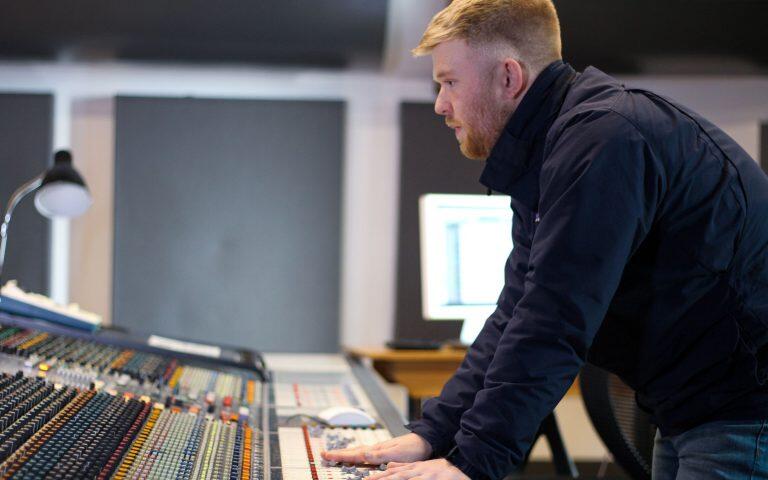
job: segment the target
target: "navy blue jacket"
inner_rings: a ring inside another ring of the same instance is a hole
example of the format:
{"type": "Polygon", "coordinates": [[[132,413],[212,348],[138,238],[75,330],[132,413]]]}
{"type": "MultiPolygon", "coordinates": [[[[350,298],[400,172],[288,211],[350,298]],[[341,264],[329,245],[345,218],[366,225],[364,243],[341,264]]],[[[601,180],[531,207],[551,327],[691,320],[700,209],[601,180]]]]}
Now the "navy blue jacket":
{"type": "Polygon", "coordinates": [[[426,402],[422,419],[408,426],[431,444],[437,457],[445,455],[471,478],[501,478],[523,459],[543,418],[556,406],[586,360],[617,374],[636,391],[639,405],[650,412],[663,434],[673,434],[714,418],[767,417],[768,401],[764,360],[768,352],[768,294],[768,179],[756,163],[725,133],[695,113],[651,92],[627,88],[593,67],[578,75],[569,65],[555,61],[539,75],[506,126],[489,157],[480,181],[491,189],[511,196],[514,247],[506,265],[506,281],[496,309],[439,397],[426,402]]]}

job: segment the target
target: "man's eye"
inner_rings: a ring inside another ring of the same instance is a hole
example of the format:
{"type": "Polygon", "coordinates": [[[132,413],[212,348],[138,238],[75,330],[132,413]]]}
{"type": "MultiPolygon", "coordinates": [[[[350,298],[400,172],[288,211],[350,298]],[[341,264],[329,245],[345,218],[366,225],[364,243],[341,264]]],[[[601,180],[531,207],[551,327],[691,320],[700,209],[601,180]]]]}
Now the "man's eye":
{"type": "Polygon", "coordinates": [[[445,81],[445,84],[450,87],[453,87],[455,83],[456,82],[452,80],[449,80],[445,81]]]}

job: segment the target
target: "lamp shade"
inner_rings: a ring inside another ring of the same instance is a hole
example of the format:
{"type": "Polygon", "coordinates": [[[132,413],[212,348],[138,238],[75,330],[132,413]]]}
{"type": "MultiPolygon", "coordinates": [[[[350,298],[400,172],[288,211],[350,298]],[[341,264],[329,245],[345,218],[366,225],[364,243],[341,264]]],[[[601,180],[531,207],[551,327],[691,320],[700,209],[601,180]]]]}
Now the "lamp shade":
{"type": "Polygon", "coordinates": [[[79,216],[89,208],[92,202],[91,196],[81,176],[72,166],[72,158],[68,151],[63,150],[56,152],[53,166],[45,173],[40,186],[35,196],[35,205],[38,211],[43,215],[50,218],[57,217],[64,217],[69,218],[79,216]]]}

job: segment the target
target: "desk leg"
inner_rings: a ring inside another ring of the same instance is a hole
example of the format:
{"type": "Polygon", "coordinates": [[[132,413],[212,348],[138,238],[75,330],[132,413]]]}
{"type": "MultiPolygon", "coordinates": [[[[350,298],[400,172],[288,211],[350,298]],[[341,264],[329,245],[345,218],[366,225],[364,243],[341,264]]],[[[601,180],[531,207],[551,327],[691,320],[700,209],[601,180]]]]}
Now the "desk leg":
{"type": "MultiPolygon", "coordinates": [[[[554,412],[551,412],[541,423],[536,439],[544,435],[550,447],[553,465],[558,476],[565,476],[571,478],[578,478],[579,474],[575,464],[568,454],[560,432],[559,427],[554,412]]],[[[530,449],[521,469],[528,463],[530,453],[530,449]]]]}
{"type": "Polygon", "coordinates": [[[412,421],[418,420],[421,416],[422,412],[422,403],[423,399],[421,398],[409,396],[408,399],[408,404],[409,409],[408,416],[409,420],[412,421]]]}

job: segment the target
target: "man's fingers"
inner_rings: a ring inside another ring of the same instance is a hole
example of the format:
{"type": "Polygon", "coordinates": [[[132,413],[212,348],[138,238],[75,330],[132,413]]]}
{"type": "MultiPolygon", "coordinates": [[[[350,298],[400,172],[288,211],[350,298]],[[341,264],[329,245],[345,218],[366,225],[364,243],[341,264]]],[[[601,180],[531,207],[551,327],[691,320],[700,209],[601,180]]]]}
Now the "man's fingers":
{"type": "Polygon", "coordinates": [[[393,475],[395,473],[391,471],[382,471],[380,472],[371,472],[371,474],[368,478],[368,480],[376,480],[389,477],[393,475]]]}
{"type": "Polygon", "coordinates": [[[390,451],[389,449],[370,449],[365,452],[363,456],[365,462],[372,464],[376,464],[387,463],[390,451]]]}
{"type": "Polygon", "coordinates": [[[369,480],[378,480],[383,479],[392,480],[407,479],[417,474],[408,470],[400,470],[396,471],[387,469],[389,470],[369,476],[369,480]]]}
{"type": "Polygon", "coordinates": [[[322,451],[321,455],[324,460],[345,463],[354,463],[359,464],[363,463],[376,464],[387,463],[392,454],[391,449],[374,446],[369,447],[360,447],[336,450],[322,451]]]}
{"type": "Polygon", "coordinates": [[[412,469],[414,466],[414,464],[404,463],[391,462],[387,464],[386,471],[389,472],[398,472],[412,469]]]}
{"type": "Polygon", "coordinates": [[[345,454],[344,450],[333,450],[329,451],[323,450],[321,453],[322,458],[326,460],[334,460],[337,456],[345,454]]]}
{"type": "Polygon", "coordinates": [[[404,453],[402,447],[395,443],[385,442],[384,443],[367,446],[336,450],[322,451],[321,456],[324,460],[334,462],[359,464],[364,463],[376,465],[396,461],[401,465],[404,453]]]}
{"type": "Polygon", "coordinates": [[[393,480],[397,474],[407,475],[401,478],[409,478],[410,476],[407,472],[413,468],[415,464],[407,463],[389,462],[385,471],[381,472],[377,472],[370,476],[369,480],[375,480],[381,478],[388,478],[391,480],[393,480]]]}
{"type": "Polygon", "coordinates": [[[324,451],[320,452],[323,460],[346,463],[363,463],[367,461],[365,457],[366,455],[366,450],[358,447],[358,448],[324,451]]]}

